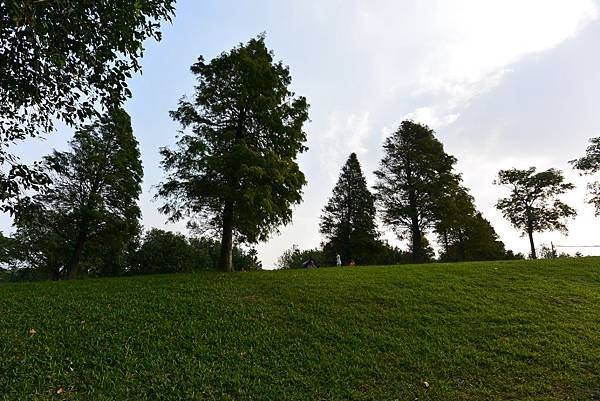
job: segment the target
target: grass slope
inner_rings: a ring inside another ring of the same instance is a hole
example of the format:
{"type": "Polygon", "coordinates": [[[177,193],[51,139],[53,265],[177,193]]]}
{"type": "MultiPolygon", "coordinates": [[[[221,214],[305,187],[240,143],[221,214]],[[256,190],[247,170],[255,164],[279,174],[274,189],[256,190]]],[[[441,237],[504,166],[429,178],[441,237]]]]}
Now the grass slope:
{"type": "Polygon", "coordinates": [[[80,399],[91,400],[416,400],[600,400],[600,258],[560,260],[345,268],[228,274],[210,273],[8,285],[0,286],[0,400],[80,399]]]}

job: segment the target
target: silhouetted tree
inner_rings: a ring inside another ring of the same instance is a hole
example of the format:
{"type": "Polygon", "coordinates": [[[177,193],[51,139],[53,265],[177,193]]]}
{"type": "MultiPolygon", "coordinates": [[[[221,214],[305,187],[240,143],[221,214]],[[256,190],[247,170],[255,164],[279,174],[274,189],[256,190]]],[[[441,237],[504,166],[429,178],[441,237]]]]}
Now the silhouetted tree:
{"type": "Polygon", "coordinates": [[[449,241],[444,251],[439,259],[449,261],[466,261],[489,260],[500,260],[506,258],[506,250],[503,242],[498,239],[498,236],[491,224],[478,212],[468,216],[460,226],[454,227],[449,231],[449,241]]]}
{"type": "Polygon", "coordinates": [[[557,230],[566,233],[568,229],[563,220],[576,216],[576,211],[558,199],[557,197],[574,188],[571,183],[565,183],[561,170],[551,169],[536,173],[536,168],[532,167],[526,170],[512,169],[499,171],[495,184],[508,186],[511,190],[510,196],[499,200],[496,206],[511,223],[516,228],[522,231],[524,235],[528,235],[530,244],[531,258],[536,259],[537,257],[532,233],[553,230],[557,230]]]}
{"type": "MultiPolygon", "coordinates": [[[[173,273],[213,270],[217,270],[219,259],[219,242],[206,238],[189,238],[184,235],[154,228],[147,232],[144,236],[140,248],[134,253],[131,263],[131,273],[140,274],[173,273]]],[[[235,270],[260,270],[263,264],[258,260],[256,251],[252,249],[246,251],[237,247],[233,251],[233,266],[235,270]]]]}
{"type": "Polygon", "coordinates": [[[409,121],[403,121],[400,126],[384,143],[385,155],[381,162],[379,170],[375,172],[377,183],[375,187],[377,200],[381,206],[383,222],[394,229],[401,237],[408,233],[410,238],[413,262],[421,262],[425,260],[423,240],[424,233],[431,229],[439,219],[441,204],[449,192],[458,185],[459,176],[452,171],[456,159],[444,152],[443,145],[435,138],[432,130],[425,126],[409,121]]]}
{"type": "Polygon", "coordinates": [[[373,196],[369,190],[358,160],[356,154],[352,153],[343,167],[337,182],[321,216],[320,231],[325,236],[324,251],[333,259],[338,252],[345,263],[352,259],[366,264],[371,263],[374,255],[378,235],[375,222],[376,214],[373,196]]]}
{"type": "Polygon", "coordinates": [[[98,0],[91,1],[71,0],[12,0],[0,2],[0,104],[0,192],[0,208],[12,210],[14,198],[24,189],[36,190],[47,183],[46,177],[37,167],[31,168],[24,165],[8,150],[8,146],[27,137],[52,132],[55,121],[61,121],[73,127],[92,117],[97,117],[99,109],[109,110],[120,107],[130,93],[125,80],[141,69],[139,61],[143,53],[145,39],[150,37],[160,40],[160,22],[170,21],[174,13],[175,0],[150,0],[128,1],[98,0]]]}
{"type": "MultiPolygon", "coordinates": [[[[81,260],[87,245],[95,241],[103,243],[101,249],[110,249],[111,258],[123,251],[128,241],[138,233],[140,212],[137,202],[140,193],[143,173],[137,142],[133,135],[129,116],[124,110],[114,110],[94,123],[77,130],[71,143],[71,151],[56,152],[44,158],[48,175],[52,178],[52,184],[20,206],[15,222],[17,228],[25,232],[43,233],[47,238],[41,238],[43,243],[50,241],[48,246],[42,245],[41,253],[48,248],[56,250],[66,249],[67,261],[61,255],[56,262],[65,266],[69,278],[77,278],[81,260]]],[[[55,262],[48,262],[55,268],[55,262]]]]}
{"type": "Polygon", "coordinates": [[[435,229],[443,249],[440,256],[440,260],[453,261],[482,260],[493,260],[504,259],[505,255],[504,245],[499,239],[491,224],[475,209],[473,199],[466,189],[459,185],[449,192],[440,203],[439,214],[435,229]]]}
{"type": "Polygon", "coordinates": [[[181,99],[177,110],[171,112],[171,116],[182,125],[183,131],[175,150],[162,148],[162,166],[168,174],[157,194],[166,201],[160,210],[174,221],[188,216],[196,220],[192,222],[221,232],[221,248],[220,267],[227,272],[232,270],[232,254],[234,235],[240,243],[255,243],[266,239],[278,226],[291,222],[291,206],[301,201],[301,189],[306,181],[295,160],[298,154],[306,149],[303,144],[306,138],[302,127],[308,116],[305,97],[296,97],[288,88],[291,82],[289,69],[280,62],[273,62],[273,56],[265,46],[264,37],[260,36],[225,53],[206,63],[202,57],[190,68],[199,80],[193,100],[181,99]]]}
{"type": "MultiPolygon", "coordinates": [[[[586,150],[586,155],[581,158],[570,161],[573,167],[583,172],[583,174],[590,175],[600,172],[600,137],[590,139],[590,144],[586,150]]],[[[589,197],[588,202],[595,206],[595,215],[600,217],[600,182],[598,181],[588,183],[588,187],[589,197]]]]}

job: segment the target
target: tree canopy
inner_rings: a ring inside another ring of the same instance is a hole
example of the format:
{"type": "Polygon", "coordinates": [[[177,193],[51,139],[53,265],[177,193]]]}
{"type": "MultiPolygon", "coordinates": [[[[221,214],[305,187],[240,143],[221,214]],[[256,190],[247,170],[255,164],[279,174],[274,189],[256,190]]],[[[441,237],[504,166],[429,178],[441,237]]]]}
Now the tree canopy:
{"type": "Polygon", "coordinates": [[[395,132],[384,141],[384,156],[381,161],[379,170],[375,172],[377,183],[375,187],[377,200],[381,207],[383,222],[395,230],[401,238],[407,233],[410,237],[413,262],[421,262],[425,259],[423,238],[425,232],[431,230],[440,217],[442,202],[453,188],[457,187],[460,177],[452,170],[457,159],[445,153],[443,146],[435,137],[433,131],[426,126],[409,121],[403,121],[395,132]]]}
{"type": "MultiPolygon", "coordinates": [[[[587,147],[585,156],[581,157],[581,158],[570,161],[573,167],[581,171],[585,174],[590,175],[600,172],[600,137],[590,138],[590,145],[587,147]]],[[[588,202],[595,206],[595,215],[600,216],[600,181],[594,181],[587,184],[589,196],[588,202]]]]}
{"type": "Polygon", "coordinates": [[[12,210],[10,201],[24,189],[37,189],[48,181],[40,170],[23,165],[8,149],[10,145],[25,138],[53,131],[54,121],[61,121],[71,126],[75,126],[110,109],[119,107],[130,94],[126,80],[141,69],[139,62],[144,50],[143,43],[146,38],[160,39],[160,24],[173,18],[175,0],[141,0],[137,1],[89,0],[13,0],[0,2],[0,49],[0,85],[0,168],[0,206],[12,210]]]}
{"type": "Polygon", "coordinates": [[[322,212],[320,226],[320,231],[325,237],[324,251],[333,259],[338,252],[344,263],[354,260],[363,263],[370,263],[369,258],[374,254],[378,234],[375,221],[376,213],[374,202],[374,197],[369,190],[359,162],[355,153],[352,153],[343,167],[332,194],[322,212]]]}
{"type": "Polygon", "coordinates": [[[484,260],[496,260],[506,258],[505,246],[499,239],[494,229],[488,221],[476,210],[473,198],[463,186],[457,185],[443,198],[439,205],[438,220],[435,225],[435,230],[443,247],[440,256],[440,260],[451,261],[484,260]]]}
{"type": "Polygon", "coordinates": [[[82,255],[96,247],[95,257],[113,259],[121,253],[126,245],[139,231],[140,210],[137,201],[140,193],[143,171],[137,142],[133,135],[129,116],[124,110],[114,110],[92,124],[83,127],[76,131],[70,144],[72,150],[62,152],[56,151],[45,157],[44,164],[47,173],[53,183],[20,205],[16,217],[15,224],[21,236],[37,238],[32,249],[42,254],[44,262],[49,264],[54,277],[58,278],[58,269],[64,268],[70,278],[77,278],[82,255]]]}
{"type": "Polygon", "coordinates": [[[233,237],[243,243],[254,243],[264,240],[281,225],[291,222],[291,206],[301,201],[301,190],[306,181],[295,160],[298,154],[307,149],[303,144],[306,138],[303,126],[308,117],[308,106],[305,97],[296,97],[288,88],[291,82],[289,68],[273,60],[273,54],[265,47],[264,36],[259,36],[207,62],[201,57],[191,68],[198,80],[193,99],[182,98],[177,109],[171,112],[173,119],[181,124],[182,130],[175,149],[162,148],[162,166],[166,172],[166,178],[160,186],[158,194],[165,202],[161,209],[172,221],[190,217],[191,224],[221,232],[221,269],[232,271],[232,257],[233,237]]]}
{"type": "Polygon", "coordinates": [[[576,216],[576,211],[560,200],[559,196],[574,188],[573,184],[564,182],[564,178],[561,171],[554,169],[550,169],[536,173],[535,166],[525,170],[515,169],[503,170],[499,171],[495,184],[508,186],[512,191],[508,197],[499,199],[496,206],[511,223],[516,228],[529,237],[531,258],[537,258],[533,237],[533,233],[553,230],[557,230],[566,233],[567,229],[565,219],[576,216]]]}

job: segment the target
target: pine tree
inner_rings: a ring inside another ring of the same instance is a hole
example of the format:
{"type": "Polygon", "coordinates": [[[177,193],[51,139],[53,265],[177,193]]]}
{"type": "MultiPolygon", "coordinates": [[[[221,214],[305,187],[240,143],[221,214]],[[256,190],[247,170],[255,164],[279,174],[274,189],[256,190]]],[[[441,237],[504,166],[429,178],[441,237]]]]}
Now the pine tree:
{"type": "Polygon", "coordinates": [[[379,171],[374,172],[378,179],[376,187],[377,198],[382,208],[383,222],[392,228],[403,239],[407,233],[410,239],[413,262],[417,263],[425,261],[425,251],[424,236],[427,231],[431,230],[440,218],[444,201],[458,185],[460,176],[452,170],[457,159],[445,153],[443,146],[435,137],[433,131],[426,126],[409,121],[403,121],[398,129],[384,143],[385,155],[381,162],[379,171]]]}
{"type": "Polygon", "coordinates": [[[343,261],[348,261],[352,259],[364,264],[369,262],[376,247],[378,235],[375,222],[376,212],[374,204],[374,197],[369,190],[359,162],[355,153],[352,153],[343,167],[337,183],[327,204],[324,208],[321,218],[320,231],[326,238],[324,249],[327,255],[335,257],[335,253],[339,253],[343,261]]]}
{"type": "Polygon", "coordinates": [[[434,228],[443,247],[440,256],[440,260],[451,261],[482,260],[496,260],[505,258],[504,244],[498,240],[498,236],[489,222],[476,210],[473,199],[466,188],[458,185],[445,196],[438,209],[439,217],[434,228]]]}
{"type": "Polygon", "coordinates": [[[204,229],[221,232],[221,251],[220,268],[226,271],[233,271],[233,241],[252,244],[264,240],[281,225],[291,222],[291,206],[299,203],[306,180],[296,161],[297,155],[307,149],[303,144],[306,139],[303,124],[308,118],[308,105],[304,97],[296,97],[289,89],[291,78],[288,67],[273,60],[273,55],[265,46],[262,35],[225,53],[206,63],[202,57],[190,68],[199,80],[193,100],[182,99],[177,110],[170,115],[182,125],[182,134],[175,149],[162,148],[162,165],[167,175],[157,194],[166,201],[160,210],[174,220],[189,218],[192,224],[204,229]]]}

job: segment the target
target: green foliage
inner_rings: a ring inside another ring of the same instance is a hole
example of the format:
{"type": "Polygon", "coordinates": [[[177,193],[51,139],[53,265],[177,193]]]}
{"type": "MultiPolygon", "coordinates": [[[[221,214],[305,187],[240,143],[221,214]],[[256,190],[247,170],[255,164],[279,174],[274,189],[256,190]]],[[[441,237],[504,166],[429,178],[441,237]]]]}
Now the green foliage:
{"type": "Polygon", "coordinates": [[[406,265],[400,267],[334,268],[233,274],[205,273],[84,280],[74,282],[11,284],[0,285],[0,387],[5,400],[215,400],[440,400],[595,400],[598,396],[600,350],[597,343],[600,326],[600,258],[580,258],[531,261],[406,265]]]}
{"type": "MultiPolygon", "coordinates": [[[[136,203],[140,193],[143,171],[137,142],[133,135],[129,116],[122,110],[114,110],[94,123],[77,130],[71,143],[71,151],[60,152],[56,151],[45,157],[46,172],[52,178],[52,184],[20,205],[15,221],[17,236],[27,242],[32,248],[27,251],[36,255],[29,258],[34,268],[44,265],[52,272],[54,278],[58,278],[57,270],[61,269],[72,278],[77,277],[81,260],[107,260],[112,263],[119,258],[139,232],[140,209],[136,203]]],[[[94,275],[104,275],[101,268],[97,268],[101,270],[83,269],[94,275]]]]}
{"type": "Polygon", "coordinates": [[[476,211],[472,197],[464,187],[458,185],[445,196],[439,204],[439,218],[435,226],[435,230],[438,235],[439,241],[443,246],[439,259],[443,261],[465,261],[488,260],[499,260],[507,257],[503,242],[499,241],[498,236],[488,220],[484,219],[481,213],[476,211]]]}
{"type": "Polygon", "coordinates": [[[132,274],[172,273],[189,272],[195,269],[193,267],[194,260],[191,248],[186,237],[182,234],[178,234],[158,229],[152,229],[145,234],[140,247],[133,256],[133,261],[131,269],[132,274]]]}
{"type": "Polygon", "coordinates": [[[385,154],[381,162],[379,171],[374,172],[377,178],[376,193],[377,199],[382,209],[383,222],[395,230],[401,238],[408,233],[411,239],[411,251],[415,262],[420,262],[425,260],[423,236],[439,219],[443,201],[453,189],[457,187],[460,177],[452,171],[456,159],[444,152],[443,146],[434,136],[434,132],[426,126],[409,121],[403,121],[398,128],[384,143],[385,154]]]}
{"type": "Polygon", "coordinates": [[[99,0],[90,1],[72,0],[0,0],[0,48],[5,50],[0,52],[0,112],[2,119],[0,126],[0,166],[6,171],[0,171],[0,205],[11,210],[12,203],[7,203],[25,189],[36,189],[47,181],[40,169],[25,166],[7,150],[8,145],[28,137],[52,131],[56,120],[73,126],[98,115],[98,105],[107,110],[119,107],[130,94],[125,80],[141,69],[139,61],[143,53],[143,41],[148,38],[160,39],[160,22],[172,20],[175,0],[149,0],[127,1],[99,0]]]}
{"type": "MultiPolygon", "coordinates": [[[[584,157],[570,161],[573,167],[581,171],[585,174],[590,175],[600,172],[600,137],[590,139],[590,144],[586,150],[586,154],[584,157]]],[[[595,215],[600,217],[600,182],[597,181],[588,183],[588,191],[589,195],[588,202],[595,206],[595,215]]]]}
{"type": "MultiPolygon", "coordinates": [[[[197,271],[216,270],[218,265],[219,251],[219,242],[204,238],[188,238],[182,234],[174,233],[154,228],[146,233],[139,248],[134,252],[131,263],[130,273],[135,274],[179,273],[197,271]]],[[[235,247],[233,251],[233,266],[236,271],[260,270],[263,266],[257,258],[256,249],[245,250],[235,247]]]]}
{"type": "Polygon", "coordinates": [[[318,267],[335,266],[335,256],[327,255],[325,253],[322,249],[317,248],[305,250],[301,250],[295,244],[289,249],[284,251],[282,255],[278,259],[276,266],[279,269],[295,269],[304,268],[303,263],[312,257],[318,267]]]}
{"type": "Polygon", "coordinates": [[[553,230],[558,230],[566,234],[568,228],[563,220],[576,216],[576,211],[558,199],[559,196],[574,188],[573,184],[564,182],[564,178],[561,171],[552,169],[536,173],[536,169],[532,167],[526,170],[512,169],[499,171],[495,184],[508,186],[511,190],[510,196],[499,200],[496,206],[511,223],[516,228],[522,231],[523,235],[528,235],[530,240],[531,258],[537,258],[532,233],[553,230]]]}
{"type": "Polygon", "coordinates": [[[450,231],[448,244],[440,256],[440,260],[445,261],[470,261],[493,260],[501,260],[506,258],[506,251],[503,242],[498,240],[498,236],[488,220],[484,218],[479,211],[471,215],[468,215],[461,226],[455,227],[450,231]]]}
{"type": "Polygon", "coordinates": [[[348,263],[351,259],[362,264],[374,264],[371,255],[377,254],[376,249],[378,234],[375,221],[376,213],[373,196],[369,190],[358,160],[356,154],[352,153],[343,167],[337,182],[321,216],[320,231],[325,238],[324,249],[329,259],[335,260],[335,256],[339,253],[343,262],[348,263]]]}
{"type": "Polygon", "coordinates": [[[191,69],[199,81],[193,99],[181,98],[178,109],[170,114],[183,128],[175,150],[162,148],[162,165],[167,175],[157,194],[166,202],[160,209],[174,221],[188,216],[196,226],[222,232],[222,268],[230,271],[233,236],[241,243],[254,243],[265,240],[278,227],[291,221],[291,206],[301,201],[301,189],[306,181],[295,160],[298,154],[306,149],[303,144],[306,138],[302,125],[308,118],[308,106],[304,97],[296,97],[288,88],[291,82],[289,69],[280,62],[275,63],[261,36],[224,53],[207,63],[201,56],[191,69]]]}
{"type": "MultiPolygon", "coordinates": [[[[303,263],[311,257],[316,261],[318,267],[330,267],[336,265],[336,254],[325,249],[319,248],[304,250],[299,249],[295,244],[289,249],[284,251],[278,259],[276,266],[280,269],[292,269],[303,268],[303,263]]],[[[386,242],[377,240],[369,250],[370,253],[366,254],[365,258],[375,265],[395,265],[410,262],[412,255],[408,252],[404,252],[398,248],[390,245],[386,242]]],[[[434,255],[432,250],[427,244],[426,249],[426,261],[432,261],[434,255]]],[[[346,259],[342,261],[344,266],[348,266],[352,259],[346,259]]],[[[364,265],[363,260],[354,260],[359,265],[364,265]]]]}

